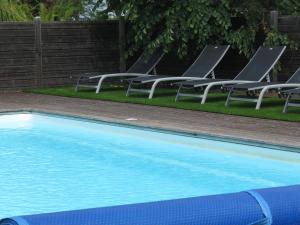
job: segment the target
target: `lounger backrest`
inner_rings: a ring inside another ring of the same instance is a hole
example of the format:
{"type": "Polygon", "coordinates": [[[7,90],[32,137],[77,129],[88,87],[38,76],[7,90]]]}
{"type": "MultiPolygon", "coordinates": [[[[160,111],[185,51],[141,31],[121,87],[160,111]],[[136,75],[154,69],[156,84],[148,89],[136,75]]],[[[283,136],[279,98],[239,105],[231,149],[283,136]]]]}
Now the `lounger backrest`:
{"type": "Polygon", "coordinates": [[[286,83],[300,83],[300,66],[295,73],[290,77],[286,83]]]}
{"type": "Polygon", "coordinates": [[[271,70],[275,65],[283,53],[286,47],[287,46],[278,46],[270,48],[268,47],[262,47],[261,45],[252,58],[249,62],[244,68],[234,79],[235,80],[256,81],[261,81],[268,75],[271,70]]]}
{"type": "Polygon", "coordinates": [[[129,73],[139,73],[146,74],[150,73],[159,62],[163,56],[164,54],[163,50],[161,48],[157,48],[151,55],[147,54],[145,50],[140,57],[137,60],[127,71],[129,73]]]}
{"type": "Polygon", "coordinates": [[[198,57],[194,62],[185,72],[182,76],[191,77],[195,77],[204,78],[210,75],[215,68],[224,56],[228,50],[230,46],[229,45],[219,46],[215,46],[207,45],[202,51],[198,57]]]}

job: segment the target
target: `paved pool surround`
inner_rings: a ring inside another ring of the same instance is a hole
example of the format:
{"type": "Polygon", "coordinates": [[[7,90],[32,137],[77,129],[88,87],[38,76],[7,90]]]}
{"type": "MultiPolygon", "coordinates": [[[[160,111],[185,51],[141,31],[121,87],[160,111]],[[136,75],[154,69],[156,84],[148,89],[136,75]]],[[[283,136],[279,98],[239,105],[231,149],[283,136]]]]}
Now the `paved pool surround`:
{"type": "Polygon", "coordinates": [[[83,117],[100,120],[155,128],[159,128],[198,134],[215,135],[220,136],[268,143],[280,145],[287,145],[298,148],[300,147],[300,143],[299,139],[300,133],[300,123],[296,122],[287,122],[238,116],[234,116],[212,113],[152,106],[112,102],[106,101],[92,100],[43,95],[17,92],[0,93],[0,103],[1,105],[0,112],[15,111],[23,110],[28,111],[38,111],[83,117]]]}

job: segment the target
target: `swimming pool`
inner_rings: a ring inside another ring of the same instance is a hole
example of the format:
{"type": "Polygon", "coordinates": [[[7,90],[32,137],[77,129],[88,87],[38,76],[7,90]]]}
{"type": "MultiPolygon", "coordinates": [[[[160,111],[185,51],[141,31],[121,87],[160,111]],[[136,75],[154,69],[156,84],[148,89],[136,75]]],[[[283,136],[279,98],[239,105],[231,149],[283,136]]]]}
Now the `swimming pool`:
{"type": "Polygon", "coordinates": [[[300,183],[300,174],[294,171],[300,171],[300,154],[251,145],[176,134],[96,122],[52,115],[35,113],[19,113],[0,115],[0,201],[7,204],[0,204],[0,218],[16,215],[32,214],[134,203],[234,192],[256,188],[275,187],[296,184],[300,183]]]}

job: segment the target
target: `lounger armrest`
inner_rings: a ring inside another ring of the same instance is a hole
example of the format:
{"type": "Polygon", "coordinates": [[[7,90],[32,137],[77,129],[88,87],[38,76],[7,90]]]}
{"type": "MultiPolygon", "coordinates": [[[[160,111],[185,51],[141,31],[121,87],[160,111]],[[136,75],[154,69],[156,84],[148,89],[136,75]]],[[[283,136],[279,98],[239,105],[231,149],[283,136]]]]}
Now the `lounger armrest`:
{"type": "Polygon", "coordinates": [[[300,87],[300,83],[295,83],[291,84],[285,83],[287,84],[277,84],[265,86],[261,91],[257,101],[256,110],[259,110],[264,96],[267,91],[271,89],[289,88],[296,88],[300,87]]]}
{"type": "Polygon", "coordinates": [[[91,73],[85,73],[79,76],[78,79],[79,80],[86,80],[95,79],[101,77],[103,74],[104,76],[104,74],[93,72],[91,73]]]}
{"type": "Polygon", "coordinates": [[[90,79],[98,79],[104,76],[109,77],[120,77],[125,76],[123,77],[130,76],[128,77],[132,76],[134,77],[135,76],[148,76],[148,74],[138,73],[113,73],[111,74],[105,74],[93,76],[90,77],[90,79]]]}
{"type": "Polygon", "coordinates": [[[300,87],[300,83],[294,83],[292,84],[280,84],[268,85],[263,88],[263,91],[271,89],[275,89],[286,88],[296,88],[300,87]]]}

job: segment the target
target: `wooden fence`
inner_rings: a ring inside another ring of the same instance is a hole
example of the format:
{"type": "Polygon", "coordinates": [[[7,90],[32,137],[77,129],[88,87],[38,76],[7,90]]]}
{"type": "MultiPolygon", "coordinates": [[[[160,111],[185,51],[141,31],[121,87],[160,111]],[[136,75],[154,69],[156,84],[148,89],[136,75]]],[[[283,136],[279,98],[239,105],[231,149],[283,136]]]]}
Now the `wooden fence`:
{"type": "MultiPolygon", "coordinates": [[[[126,62],[123,57],[125,38],[124,21],[105,21],[92,23],[90,22],[64,22],[42,23],[37,19],[31,23],[27,23],[6,22],[0,23],[0,90],[7,89],[17,89],[35,87],[46,87],[70,85],[75,83],[78,75],[87,72],[95,72],[106,73],[124,71],[126,62]]],[[[247,59],[238,55],[236,51],[230,50],[222,62],[217,68],[216,72],[219,78],[233,78],[247,62],[247,59]]],[[[294,16],[279,16],[276,13],[271,16],[271,23],[280,31],[287,34],[292,39],[300,44],[300,17],[294,16]]],[[[183,59],[179,59],[173,54],[168,54],[158,66],[158,72],[162,74],[179,75],[189,66],[197,55],[188,55],[183,59]]],[[[282,70],[278,76],[278,80],[286,80],[300,65],[300,50],[288,50],[283,56],[281,60],[282,64],[282,70]]],[[[133,59],[127,61],[128,66],[132,63],[133,59]]]]}
{"type": "Polygon", "coordinates": [[[37,18],[33,23],[0,23],[0,89],[14,89],[32,87],[42,87],[68,85],[74,83],[78,75],[87,72],[99,71],[104,73],[119,71],[119,34],[118,21],[106,21],[94,23],[77,22],[57,23],[41,23],[37,18]]]}
{"type": "MultiPolygon", "coordinates": [[[[285,33],[293,40],[298,43],[300,49],[300,16],[279,16],[278,19],[277,28],[280,32],[285,33]]],[[[282,70],[279,75],[279,80],[286,80],[291,74],[295,72],[298,67],[300,67],[300,50],[287,50],[283,57],[281,61],[282,65],[282,70]]]]}

